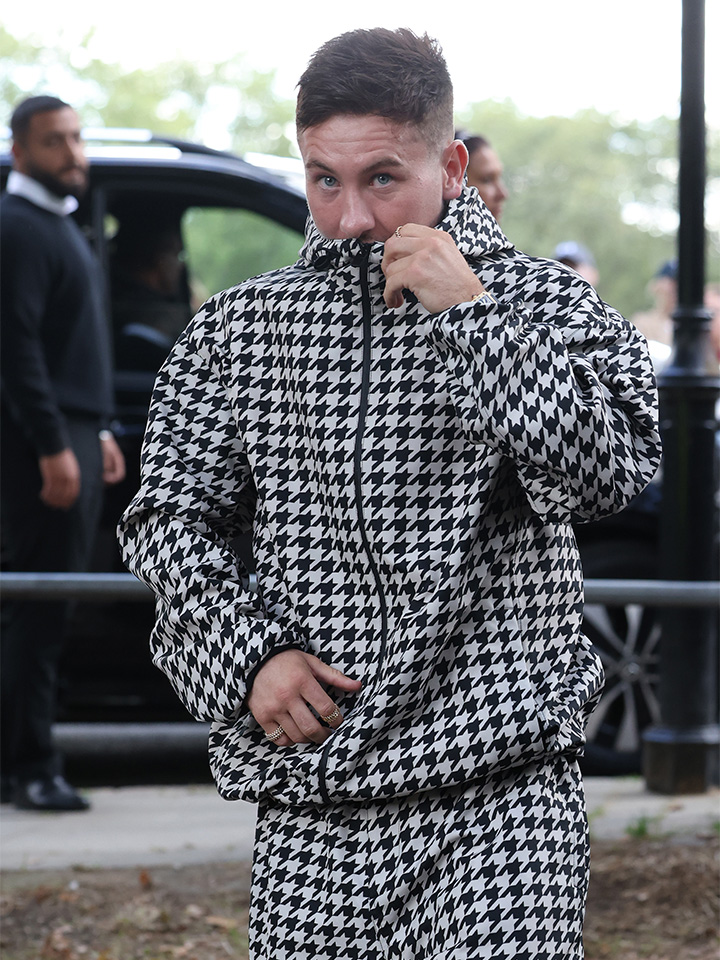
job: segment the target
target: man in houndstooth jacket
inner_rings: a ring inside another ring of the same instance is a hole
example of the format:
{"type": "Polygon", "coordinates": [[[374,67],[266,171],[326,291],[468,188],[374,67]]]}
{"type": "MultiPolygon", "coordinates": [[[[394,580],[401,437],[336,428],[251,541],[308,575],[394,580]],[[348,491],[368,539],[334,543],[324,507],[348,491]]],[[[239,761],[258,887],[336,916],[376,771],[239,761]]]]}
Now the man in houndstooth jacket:
{"type": "Polygon", "coordinates": [[[657,469],[659,450],[652,369],[643,338],[571,269],[521,254],[505,238],[475,191],[463,184],[468,151],[453,135],[452,86],[438,45],[407,30],[346,33],[319,48],[300,81],[297,124],[312,217],[297,264],[248,281],[209,300],[180,339],[158,378],[144,449],[142,485],[119,530],[127,562],[159,598],[152,653],[193,715],[213,721],[210,761],[222,796],[259,801],[250,922],[251,956],[257,960],[562,960],[581,959],[588,855],[583,792],[577,764],[589,711],[602,685],[602,669],[581,632],[582,574],[570,522],[616,512],[641,490],[657,469]],[[229,542],[251,527],[257,568],[257,593],[229,542]]]}

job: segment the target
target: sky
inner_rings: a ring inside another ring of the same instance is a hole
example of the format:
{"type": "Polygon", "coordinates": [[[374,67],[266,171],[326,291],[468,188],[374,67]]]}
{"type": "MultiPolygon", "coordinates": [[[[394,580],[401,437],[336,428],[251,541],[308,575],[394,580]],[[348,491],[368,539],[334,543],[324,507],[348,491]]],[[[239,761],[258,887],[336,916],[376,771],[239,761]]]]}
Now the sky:
{"type": "MultiPolygon", "coordinates": [[[[92,27],[92,55],[133,68],[158,64],[177,57],[205,62],[224,60],[242,52],[252,67],[277,70],[276,93],[294,98],[294,87],[311,54],[324,40],[357,27],[404,26],[433,35],[442,45],[455,87],[456,108],[485,99],[512,99],[522,112],[535,116],[570,115],[588,106],[629,119],[648,120],[661,115],[677,116],[679,103],[681,0],[495,0],[491,3],[475,0],[464,10],[460,4],[439,0],[384,0],[380,4],[337,2],[333,4],[284,0],[204,0],[199,4],[171,4],[157,0],[122,0],[121,4],[83,0],[60,5],[54,0],[38,0],[25,4],[5,4],[3,23],[14,36],[34,36],[50,46],[58,42],[71,51],[92,27]]],[[[720,0],[706,0],[706,113],[709,124],[720,128],[720,0]]]]}

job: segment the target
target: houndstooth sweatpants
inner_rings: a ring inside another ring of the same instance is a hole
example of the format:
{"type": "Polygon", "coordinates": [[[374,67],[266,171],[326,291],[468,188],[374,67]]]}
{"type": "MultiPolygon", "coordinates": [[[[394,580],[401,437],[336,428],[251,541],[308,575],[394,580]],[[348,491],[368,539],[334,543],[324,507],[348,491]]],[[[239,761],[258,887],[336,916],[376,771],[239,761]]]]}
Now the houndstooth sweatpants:
{"type": "Polygon", "coordinates": [[[260,803],[254,857],[249,930],[251,960],[500,960],[583,960],[582,928],[589,867],[589,849],[583,787],[576,760],[556,757],[495,778],[483,784],[386,801],[302,808],[260,803]]]}

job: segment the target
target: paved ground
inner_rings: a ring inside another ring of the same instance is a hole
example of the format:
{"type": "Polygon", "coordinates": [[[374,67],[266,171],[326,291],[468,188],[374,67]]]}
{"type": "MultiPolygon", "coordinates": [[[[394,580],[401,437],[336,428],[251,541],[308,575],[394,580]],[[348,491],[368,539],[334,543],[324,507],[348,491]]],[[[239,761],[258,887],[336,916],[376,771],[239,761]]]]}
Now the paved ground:
{"type": "MultiPolygon", "coordinates": [[[[93,805],[88,813],[38,814],[3,806],[0,818],[0,866],[4,869],[61,869],[71,866],[102,867],[151,866],[164,865],[179,866],[188,864],[250,859],[255,815],[254,805],[223,801],[211,786],[98,788],[86,791],[93,805]]],[[[636,835],[703,834],[716,831],[720,822],[720,790],[697,796],[670,797],[648,794],[640,778],[589,778],[585,780],[591,836],[602,840],[636,835]]]]}

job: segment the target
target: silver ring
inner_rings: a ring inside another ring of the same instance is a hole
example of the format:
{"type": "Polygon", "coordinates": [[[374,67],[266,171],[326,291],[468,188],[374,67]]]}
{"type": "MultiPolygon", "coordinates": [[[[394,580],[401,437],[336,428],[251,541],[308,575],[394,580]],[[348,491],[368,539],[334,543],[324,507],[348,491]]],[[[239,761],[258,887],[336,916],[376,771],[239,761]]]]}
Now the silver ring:
{"type": "Polygon", "coordinates": [[[401,225],[397,227],[395,231],[395,235],[396,237],[401,239],[402,238],[401,229],[402,225],[401,225]]]}
{"type": "Polygon", "coordinates": [[[327,723],[330,723],[340,717],[340,709],[336,706],[334,710],[330,714],[326,716],[321,716],[321,719],[327,723]]]}
{"type": "Polygon", "coordinates": [[[276,729],[269,733],[265,734],[266,738],[273,742],[277,741],[284,732],[284,728],[279,724],[276,729]]]}

